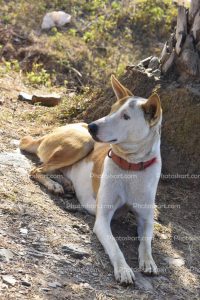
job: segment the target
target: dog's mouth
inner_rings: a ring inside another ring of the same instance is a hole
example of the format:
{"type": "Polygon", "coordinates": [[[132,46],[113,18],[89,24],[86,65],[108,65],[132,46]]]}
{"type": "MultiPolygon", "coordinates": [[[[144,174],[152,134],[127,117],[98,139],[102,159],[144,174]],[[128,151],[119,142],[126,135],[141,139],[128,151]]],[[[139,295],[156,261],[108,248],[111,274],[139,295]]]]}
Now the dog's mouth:
{"type": "Polygon", "coordinates": [[[96,136],[91,134],[92,138],[96,141],[99,142],[103,142],[96,136]]]}
{"type": "Polygon", "coordinates": [[[112,139],[114,140],[107,141],[107,143],[116,143],[117,141],[117,139],[112,139]]]}
{"type": "Polygon", "coordinates": [[[116,143],[117,141],[117,139],[107,140],[109,141],[104,141],[100,139],[96,136],[92,135],[92,137],[95,141],[103,143],[116,143]]]}

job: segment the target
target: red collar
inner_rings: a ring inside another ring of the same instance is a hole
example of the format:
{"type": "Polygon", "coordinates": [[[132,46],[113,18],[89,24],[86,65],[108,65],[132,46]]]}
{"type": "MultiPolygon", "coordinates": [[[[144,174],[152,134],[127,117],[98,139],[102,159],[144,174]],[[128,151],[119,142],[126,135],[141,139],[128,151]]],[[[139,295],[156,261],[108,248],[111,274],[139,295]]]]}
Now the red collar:
{"type": "Polygon", "coordinates": [[[118,156],[110,149],[108,152],[108,157],[112,159],[119,167],[125,170],[138,171],[144,170],[145,169],[150,166],[154,163],[156,162],[156,157],[152,158],[152,159],[145,162],[134,163],[130,163],[122,158],[118,156]]]}

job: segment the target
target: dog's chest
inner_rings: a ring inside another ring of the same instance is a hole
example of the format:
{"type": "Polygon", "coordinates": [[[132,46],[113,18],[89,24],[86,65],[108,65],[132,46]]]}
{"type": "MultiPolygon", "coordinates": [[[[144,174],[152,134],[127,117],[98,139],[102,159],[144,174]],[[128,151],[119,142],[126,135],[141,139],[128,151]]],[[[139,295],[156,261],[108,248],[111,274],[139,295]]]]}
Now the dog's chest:
{"type": "Polygon", "coordinates": [[[130,206],[134,205],[134,203],[141,203],[145,204],[151,199],[155,197],[156,190],[160,175],[161,165],[159,162],[152,166],[142,171],[132,171],[124,170],[117,166],[110,160],[106,159],[106,164],[104,170],[103,178],[108,176],[110,176],[110,189],[112,193],[116,193],[122,198],[122,202],[127,204],[130,206]]]}

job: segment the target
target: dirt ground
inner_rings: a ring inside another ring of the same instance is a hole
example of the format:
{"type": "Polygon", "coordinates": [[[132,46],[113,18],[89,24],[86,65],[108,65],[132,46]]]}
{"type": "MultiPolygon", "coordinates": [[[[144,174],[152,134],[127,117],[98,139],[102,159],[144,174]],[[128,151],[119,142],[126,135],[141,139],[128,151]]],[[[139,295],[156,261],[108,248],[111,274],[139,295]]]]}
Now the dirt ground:
{"type": "Polygon", "coordinates": [[[159,275],[152,277],[142,275],[138,269],[137,253],[138,243],[136,236],[136,226],[134,216],[130,214],[126,217],[112,222],[112,229],[129,264],[133,269],[136,275],[135,285],[126,287],[120,285],[115,281],[111,264],[101,245],[92,231],[94,219],[81,208],[73,194],[66,194],[62,197],[50,194],[41,186],[29,178],[29,170],[37,161],[34,157],[22,155],[17,148],[19,139],[26,134],[41,134],[50,130],[51,126],[44,123],[38,125],[35,110],[41,114],[48,110],[53,110],[57,108],[36,108],[28,104],[20,102],[16,99],[17,92],[10,93],[1,85],[1,96],[3,103],[0,107],[0,299],[4,300],[15,299],[53,299],[195,299],[199,299],[200,288],[199,284],[200,266],[199,260],[200,244],[200,237],[199,206],[200,192],[192,182],[199,179],[186,179],[168,180],[162,178],[159,185],[156,201],[155,225],[153,245],[153,254],[159,269],[159,275]]]}

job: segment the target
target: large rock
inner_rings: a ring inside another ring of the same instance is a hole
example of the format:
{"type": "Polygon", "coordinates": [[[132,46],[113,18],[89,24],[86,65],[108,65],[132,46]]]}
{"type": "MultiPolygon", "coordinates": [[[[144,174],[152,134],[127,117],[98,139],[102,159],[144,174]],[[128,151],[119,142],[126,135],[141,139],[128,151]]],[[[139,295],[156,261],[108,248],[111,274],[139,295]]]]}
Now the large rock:
{"type": "Polygon", "coordinates": [[[3,174],[6,170],[7,169],[11,169],[16,172],[20,175],[22,176],[26,176],[28,175],[31,168],[31,165],[28,159],[21,153],[19,149],[14,150],[16,151],[10,152],[4,152],[0,153],[0,175],[1,173],[3,174]]]}
{"type": "Polygon", "coordinates": [[[52,28],[53,27],[61,27],[65,25],[66,24],[71,22],[71,15],[66,13],[63,11],[54,11],[46,14],[43,19],[41,27],[43,30],[47,30],[52,28]]]}

